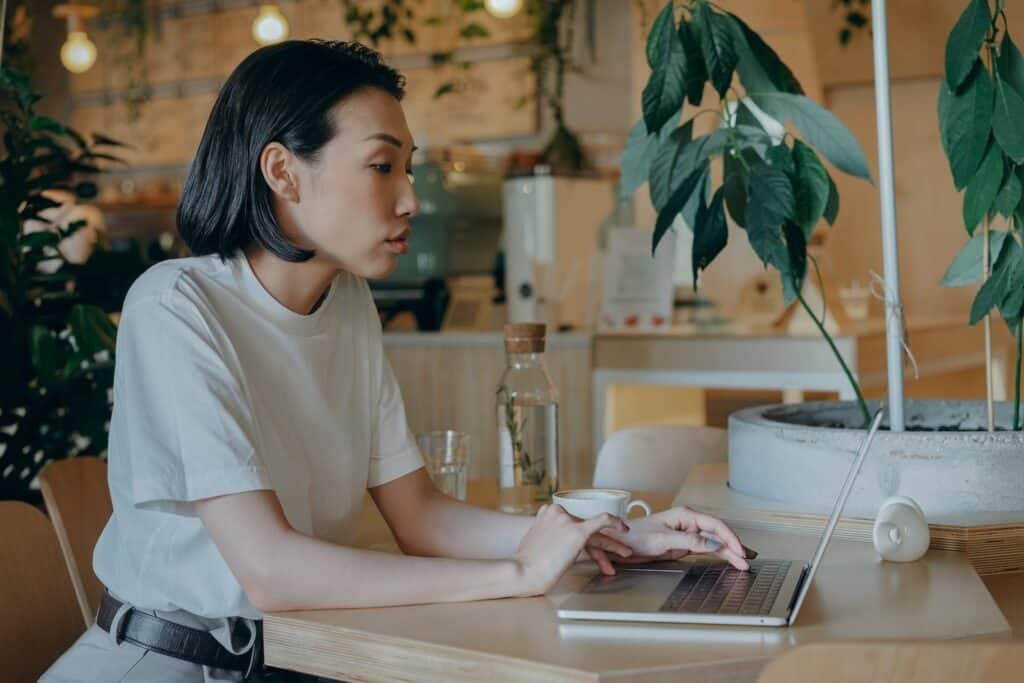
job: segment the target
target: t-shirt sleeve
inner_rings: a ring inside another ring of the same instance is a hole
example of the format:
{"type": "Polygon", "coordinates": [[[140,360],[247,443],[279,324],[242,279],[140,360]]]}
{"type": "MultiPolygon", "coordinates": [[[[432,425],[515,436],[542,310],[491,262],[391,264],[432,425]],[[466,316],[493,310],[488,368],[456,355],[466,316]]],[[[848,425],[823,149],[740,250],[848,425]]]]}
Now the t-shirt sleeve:
{"type": "Polygon", "coordinates": [[[193,501],[229,494],[273,488],[259,453],[258,434],[250,402],[235,358],[226,342],[218,344],[210,327],[199,312],[155,298],[140,301],[123,312],[117,341],[114,428],[120,430],[116,442],[112,440],[110,456],[129,458],[132,481],[133,504],[194,516],[193,501]]]}
{"type": "Polygon", "coordinates": [[[389,362],[381,350],[381,375],[376,446],[370,460],[368,483],[368,487],[378,486],[403,476],[423,466],[422,457],[408,426],[401,393],[389,362]]]}

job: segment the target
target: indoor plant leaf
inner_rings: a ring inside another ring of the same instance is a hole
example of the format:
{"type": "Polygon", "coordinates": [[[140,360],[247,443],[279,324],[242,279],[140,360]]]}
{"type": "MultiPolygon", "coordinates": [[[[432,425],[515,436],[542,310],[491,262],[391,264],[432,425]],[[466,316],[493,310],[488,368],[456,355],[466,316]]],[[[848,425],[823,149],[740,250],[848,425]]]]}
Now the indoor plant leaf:
{"type": "Polygon", "coordinates": [[[1011,218],[1013,213],[1019,205],[1024,194],[1024,187],[1016,173],[1012,172],[1007,175],[1005,183],[996,198],[993,207],[995,211],[1007,218],[1011,218]]]}
{"type": "MultiPolygon", "coordinates": [[[[673,178],[679,157],[686,146],[692,142],[693,119],[673,130],[667,135],[663,135],[664,141],[657,145],[651,157],[649,177],[649,190],[652,203],[655,208],[660,210],[666,203],[673,187],[673,178]]],[[[682,168],[683,173],[689,172],[689,168],[682,168]]]]}
{"type": "Polygon", "coordinates": [[[992,122],[993,133],[999,145],[1014,162],[1019,164],[1024,163],[1024,128],[1020,125],[1024,118],[1024,100],[1019,93],[1004,81],[998,81],[996,85],[995,103],[992,122]]]}
{"type": "Polygon", "coordinates": [[[989,277],[981,287],[974,300],[971,307],[969,324],[974,325],[983,318],[994,307],[998,306],[1005,298],[1012,273],[1019,267],[1022,251],[1016,241],[1011,239],[1006,241],[989,277]]]}
{"type": "Polygon", "coordinates": [[[686,95],[690,103],[694,106],[699,106],[702,101],[705,84],[708,78],[707,67],[704,61],[696,28],[694,24],[684,19],[680,21],[678,34],[685,58],[685,71],[684,75],[686,95]]]}
{"type": "Polygon", "coordinates": [[[781,230],[783,222],[795,218],[795,199],[791,183],[787,175],[779,169],[765,164],[752,169],[749,180],[748,201],[746,212],[748,238],[754,251],[764,264],[774,263],[778,257],[778,247],[782,245],[781,230]]]}
{"type": "Polygon", "coordinates": [[[661,133],[657,136],[649,134],[642,118],[634,126],[626,143],[621,160],[621,170],[619,196],[622,201],[629,199],[642,184],[648,180],[651,167],[652,160],[659,148],[671,132],[670,128],[663,126],[661,133]]]}
{"type": "Polygon", "coordinates": [[[831,113],[805,96],[785,93],[750,93],[749,95],[760,108],[780,121],[789,119],[810,145],[820,152],[837,168],[851,175],[870,181],[871,177],[866,158],[852,133],[831,113]]]}
{"type": "Polygon", "coordinates": [[[708,4],[700,3],[694,8],[693,17],[699,29],[699,40],[703,59],[709,73],[712,84],[719,96],[723,98],[730,86],[739,58],[733,42],[738,29],[733,27],[731,17],[715,12],[708,4]]]}
{"type": "MultiPolygon", "coordinates": [[[[961,286],[974,284],[980,282],[983,278],[983,264],[984,234],[977,234],[972,237],[955,258],[940,282],[945,286],[961,286]]],[[[991,262],[998,261],[1007,234],[1001,231],[990,231],[990,240],[991,262]]]]}
{"type": "Polygon", "coordinates": [[[680,184],[673,192],[664,208],[659,211],[652,240],[652,255],[656,250],[657,246],[674,221],[675,217],[679,214],[691,196],[702,182],[708,161],[701,167],[693,170],[680,184]]]}
{"type": "Polygon", "coordinates": [[[795,193],[796,222],[808,240],[827,209],[830,192],[830,180],[826,170],[813,150],[799,140],[795,140],[792,155],[796,168],[794,189],[795,193]]]}
{"type": "Polygon", "coordinates": [[[697,280],[699,273],[707,268],[714,259],[726,247],[728,236],[728,230],[724,210],[724,187],[719,187],[706,209],[701,202],[693,227],[693,241],[691,258],[694,290],[697,290],[697,280]]]}
{"type": "Polygon", "coordinates": [[[645,48],[648,64],[652,70],[658,66],[663,56],[663,50],[666,37],[675,31],[675,26],[673,2],[669,0],[656,18],[649,33],[645,48]]]}
{"type": "Polygon", "coordinates": [[[969,0],[968,4],[955,25],[948,40],[945,53],[945,80],[952,91],[958,90],[969,74],[991,23],[991,15],[987,0],[969,0]]]}
{"type": "Polygon", "coordinates": [[[988,150],[977,172],[968,184],[964,195],[963,210],[963,220],[968,233],[973,235],[975,229],[982,221],[991,208],[1002,184],[1004,171],[1002,154],[998,146],[993,144],[989,146],[988,150]]]}
{"type": "Polygon", "coordinates": [[[828,174],[829,192],[825,210],[823,216],[830,226],[834,224],[838,215],[840,204],[840,200],[837,188],[830,174],[828,174]]]}
{"type": "Polygon", "coordinates": [[[737,69],[744,87],[749,91],[766,92],[772,90],[796,94],[804,94],[804,90],[795,76],[774,50],[765,43],[763,39],[735,14],[729,13],[739,31],[740,40],[734,41],[739,57],[737,69]]]}
{"type": "Polygon", "coordinates": [[[807,267],[807,243],[803,229],[791,220],[783,222],[783,233],[786,243],[786,252],[788,259],[787,267],[785,271],[780,268],[783,279],[784,301],[787,305],[796,299],[797,295],[801,290],[807,267]]]}
{"type": "Polygon", "coordinates": [[[642,108],[644,121],[649,132],[657,132],[682,107],[685,95],[684,80],[685,55],[673,22],[670,15],[669,19],[651,29],[661,34],[657,40],[658,50],[652,72],[642,94],[642,108]]]}
{"type": "Polygon", "coordinates": [[[1001,42],[997,64],[998,71],[1001,78],[1008,83],[1019,93],[1024,93],[1024,57],[1010,37],[1009,32],[1005,33],[1001,42]]]}
{"type": "Polygon", "coordinates": [[[941,140],[953,174],[954,184],[957,189],[964,189],[981,162],[991,130],[995,91],[987,71],[979,60],[977,60],[962,91],[958,94],[954,93],[943,80],[941,84],[938,108],[941,140]]]}

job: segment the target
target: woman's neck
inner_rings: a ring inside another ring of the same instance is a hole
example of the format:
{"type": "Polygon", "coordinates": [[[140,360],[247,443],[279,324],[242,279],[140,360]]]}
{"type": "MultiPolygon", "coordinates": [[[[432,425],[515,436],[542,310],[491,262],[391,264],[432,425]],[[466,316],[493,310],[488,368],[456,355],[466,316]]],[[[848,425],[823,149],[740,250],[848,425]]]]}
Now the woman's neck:
{"type": "Polygon", "coordinates": [[[253,272],[266,291],[278,302],[293,312],[303,315],[312,313],[320,304],[338,271],[336,267],[320,262],[316,259],[304,262],[290,262],[281,259],[254,244],[243,250],[253,272]]]}

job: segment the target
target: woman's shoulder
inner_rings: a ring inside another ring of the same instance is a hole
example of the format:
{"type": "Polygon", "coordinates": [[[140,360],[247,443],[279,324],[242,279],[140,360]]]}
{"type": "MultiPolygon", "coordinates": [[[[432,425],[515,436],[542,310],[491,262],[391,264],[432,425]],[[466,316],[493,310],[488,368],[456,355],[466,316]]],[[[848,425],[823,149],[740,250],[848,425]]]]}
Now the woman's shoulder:
{"type": "Polygon", "coordinates": [[[143,303],[159,303],[173,306],[189,299],[192,292],[206,280],[215,279],[227,268],[218,256],[210,256],[179,258],[160,262],[147,269],[133,284],[128,291],[123,307],[124,312],[143,303]]]}

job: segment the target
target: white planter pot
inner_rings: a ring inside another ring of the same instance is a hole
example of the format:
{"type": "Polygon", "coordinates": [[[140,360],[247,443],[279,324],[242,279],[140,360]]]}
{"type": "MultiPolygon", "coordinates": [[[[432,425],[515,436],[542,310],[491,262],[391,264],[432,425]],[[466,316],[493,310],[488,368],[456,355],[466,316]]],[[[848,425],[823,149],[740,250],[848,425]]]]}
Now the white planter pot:
{"type": "MultiPolygon", "coordinates": [[[[1009,431],[1012,421],[1012,404],[1002,403],[996,408],[996,433],[985,432],[986,403],[978,401],[935,401],[906,401],[906,432],[878,432],[844,512],[844,516],[874,518],[882,501],[893,495],[909,496],[921,506],[930,523],[968,525],[1024,522],[1024,432],[1009,431]]],[[[855,402],[832,401],[791,405],[771,405],[739,411],[729,417],[729,484],[734,490],[752,497],[791,504],[794,512],[829,513],[864,435],[862,415],[855,402]]]]}

